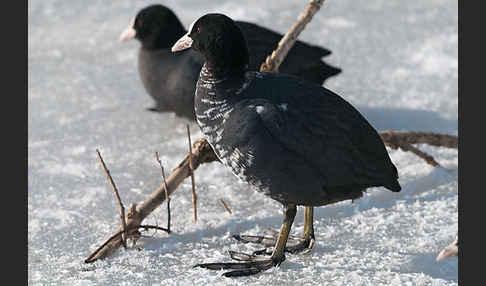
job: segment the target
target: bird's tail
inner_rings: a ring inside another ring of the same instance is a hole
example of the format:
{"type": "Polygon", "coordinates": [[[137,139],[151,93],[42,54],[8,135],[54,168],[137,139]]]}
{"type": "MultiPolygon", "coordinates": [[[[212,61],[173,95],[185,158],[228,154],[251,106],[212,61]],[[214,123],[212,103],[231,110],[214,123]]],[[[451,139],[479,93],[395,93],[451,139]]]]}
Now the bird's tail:
{"type": "Polygon", "coordinates": [[[401,187],[397,179],[394,180],[384,185],[384,187],[385,187],[391,191],[395,192],[399,192],[401,191],[401,187]]]}
{"type": "Polygon", "coordinates": [[[302,78],[321,84],[321,85],[330,77],[336,76],[338,74],[342,71],[340,68],[332,66],[324,62],[320,61],[312,65],[304,68],[296,75],[302,78]]]}

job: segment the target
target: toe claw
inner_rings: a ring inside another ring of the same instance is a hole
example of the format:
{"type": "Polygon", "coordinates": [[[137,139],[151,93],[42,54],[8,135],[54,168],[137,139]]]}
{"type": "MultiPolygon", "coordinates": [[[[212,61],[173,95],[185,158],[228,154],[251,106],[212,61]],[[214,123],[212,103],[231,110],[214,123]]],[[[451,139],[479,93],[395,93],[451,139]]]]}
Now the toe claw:
{"type": "Polygon", "coordinates": [[[208,269],[213,270],[233,269],[243,269],[247,268],[252,265],[252,262],[248,262],[250,263],[212,263],[198,264],[194,266],[208,269]]]}
{"type": "Polygon", "coordinates": [[[229,251],[233,259],[240,260],[246,262],[228,263],[213,263],[197,264],[193,267],[200,267],[212,270],[217,270],[230,269],[232,270],[224,273],[223,272],[223,276],[228,277],[247,276],[256,274],[269,269],[273,267],[278,265],[285,260],[285,256],[277,258],[270,257],[270,258],[257,257],[257,256],[248,254],[231,251],[229,251]]]}
{"type": "Polygon", "coordinates": [[[255,258],[255,255],[252,255],[240,252],[237,252],[229,250],[230,251],[228,251],[232,259],[239,261],[250,261],[255,258]]]}
{"type": "Polygon", "coordinates": [[[207,268],[205,269],[215,270],[228,269],[223,267],[225,266],[221,264],[223,263],[206,263],[204,264],[198,264],[194,265],[194,269],[196,267],[207,268]]]}
{"type": "Polygon", "coordinates": [[[270,255],[272,254],[272,250],[270,250],[266,248],[265,249],[257,250],[252,253],[252,255],[256,256],[259,255],[270,255]]]}
{"type": "Polygon", "coordinates": [[[232,237],[239,241],[245,243],[262,243],[265,238],[266,237],[261,236],[245,235],[241,235],[237,234],[232,237]]]}
{"type": "MultiPolygon", "coordinates": [[[[235,234],[231,236],[240,242],[245,243],[250,243],[261,244],[265,246],[270,247],[274,246],[277,240],[278,236],[278,232],[270,229],[264,232],[264,235],[257,236],[253,235],[247,235],[235,234]]],[[[314,238],[306,239],[299,237],[288,236],[287,245],[285,251],[295,254],[300,252],[307,253],[313,246],[315,241],[314,238]]],[[[264,255],[272,254],[267,251],[259,250],[252,253],[255,255],[265,254],[264,255]]]]}
{"type": "Polygon", "coordinates": [[[244,235],[236,234],[232,236],[234,237],[233,238],[243,243],[251,243],[262,244],[266,246],[274,246],[276,241],[276,238],[272,236],[264,236],[244,235]]]}

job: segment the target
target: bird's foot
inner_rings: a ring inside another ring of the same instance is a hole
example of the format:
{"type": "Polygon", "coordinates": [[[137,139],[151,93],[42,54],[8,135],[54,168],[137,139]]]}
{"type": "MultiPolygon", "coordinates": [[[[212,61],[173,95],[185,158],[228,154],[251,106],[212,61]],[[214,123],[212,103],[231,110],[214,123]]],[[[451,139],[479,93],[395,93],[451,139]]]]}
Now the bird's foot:
{"type": "Polygon", "coordinates": [[[224,272],[222,276],[229,277],[248,276],[256,274],[269,269],[273,267],[278,266],[285,260],[285,256],[283,255],[280,257],[272,256],[269,258],[260,256],[253,254],[249,254],[238,252],[233,251],[229,251],[231,258],[242,262],[230,263],[212,263],[198,264],[193,267],[200,267],[212,270],[232,269],[232,271],[224,272]]]}
{"type": "MultiPolygon", "coordinates": [[[[273,230],[266,230],[263,236],[244,235],[237,234],[232,237],[241,242],[246,243],[252,243],[261,244],[265,246],[270,247],[274,246],[278,238],[279,233],[273,230]]],[[[313,248],[315,241],[314,237],[305,238],[290,236],[289,235],[285,249],[285,251],[293,254],[300,253],[307,253],[313,248]]],[[[258,250],[252,253],[254,255],[271,255],[273,250],[267,248],[266,249],[258,250]]]]}
{"type": "MultiPolygon", "coordinates": [[[[240,242],[246,243],[250,243],[261,244],[268,247],[274,246],[278,238],[279,233],[273,230],[265,230],[264,235],[243,235],[237,234],[233,235],[233,239],[234,238],[240,242]]],[[[287,238],[290,240],[291,238],[292,237],[287,238]]]]}

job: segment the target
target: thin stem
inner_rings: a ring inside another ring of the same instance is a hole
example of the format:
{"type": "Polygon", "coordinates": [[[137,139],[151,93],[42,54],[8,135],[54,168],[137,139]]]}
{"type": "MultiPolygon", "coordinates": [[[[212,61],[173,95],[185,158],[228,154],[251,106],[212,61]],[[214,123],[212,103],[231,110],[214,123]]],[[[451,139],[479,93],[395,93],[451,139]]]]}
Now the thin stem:
{"type": "Polygon", "coordinates": [[[191,179],[192,189],[192,201],[194,216],[194,222],[197,223],[197,196],[195,190],[195,185],[194,172],[192,161],[192,145],[190,135],[190,131],[188,123],[186,126],[189,145],[189,167],[191,179]]]}
{"type": "Polygon", "coordinates": [[[125,213],[125,209],[122,202],[121,201],[118,191],[109,171],[106,166],[102,157],[98,149],[96,149],[96,152],[99,160],[112,187],[112,190],[118,203],[119,207],[120,215],[120,219],[123,232],[122,235],[122,243],[124,248],[126,248],[126,228],[125,213]]]}
{"type": "Polygon", "coordinates": [[[224,199],[219,199],[219,201],[227,212],[231,215],[232,213],[228,206],[227,205],[223,200],[224,199]]]}
{"type": "Polygon", "coordinates": [[[165,175],[164,169],[161,161],[159,158],[158,152],[155,152],[156,158],[159,164],[161,169],[161,173],[163,180],[165,193],[167,201],[168,220],[167,223],[167,232],[170,233],[171,219],[170,202],[171,198],[169,196],[168,192],[168,188],[165,175]]]}

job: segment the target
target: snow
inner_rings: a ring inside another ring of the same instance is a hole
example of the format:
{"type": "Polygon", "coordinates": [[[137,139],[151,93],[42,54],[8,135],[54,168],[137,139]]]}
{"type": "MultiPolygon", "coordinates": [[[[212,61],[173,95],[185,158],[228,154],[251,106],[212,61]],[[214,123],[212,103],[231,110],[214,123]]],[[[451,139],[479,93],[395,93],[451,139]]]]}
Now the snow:
{"type": "MultiPolygon", "coordinates": [[[[458,150],[419,145],[422,150],[434,156],[444,168],[433,168],[415,155],[399,150],[388,150],[399,171],[402,193],[393,193],[380,188],[370,189],[361,200],[343,202],[315,209],[316,245],[309,255],[289,255],[281,266],[256,276],[234,279],[221,277],[221,272],[192,268],[196,263],[230,261],[227,250],[250,252],[261,247],[237,242],[230,236],[236,233],[259,234],[266,230],[280,228],[282,210],[278,203],[251,190],[228,170],[216,163],[200,166],[195,175],[198,198],[198,224],[193,224],[190,179],[186,180],[172,196],[172,234],[147,232],[135,248],[120,250],[111,258],[84,265],[83,260],[112,234],[119,224],[117,205],[94,150],[99,149],[116,183],[125,206],[145,200],[161,183],[160,169],[153,155],[157,150],[167,172],[174,169],[187,152],[186,121],[169,114],[158,114],[146,111],[153,103],[142,87],[136,68],[138,42],[119,43],[120,34],[138,10],[154,2],[121,0],[116,2],[93,0],[81,2],[47,0],[28,3],[28,285],[382,285],[458,285],[458,261],[456,257],[436,263],[435,256],[455,239],[458,226],[457,192],[458,188],[458,150]],[[230,216],[219,203],[222,198],[234,213],[230,216]]],[[[458,135],[458,1],[419,0],[401,1],[373,0],[328,0],[301,34],[300,39],[327,47],[333,52],[325,61],[343,69],[342,73],[326,82],[326,86],[341,95],[358,108],[378,130],[422,130],[458,135]]],[[[305,6],[303,1],[215,1],[173,0],[162,2],[174,10],[186,27],[199,16],[209,12],[222,12],[236,19],[251,21],[285,33],[305,6]]],[[[166,226],[166,208],[164,203],[144,223],[166,226]]],[[[291,233],[298,235],[303,229],[303,212],[300,207],[291,233]]],[[[192,142],[202,135],[197,125],[191,125],[192,142]]]]}

